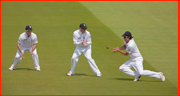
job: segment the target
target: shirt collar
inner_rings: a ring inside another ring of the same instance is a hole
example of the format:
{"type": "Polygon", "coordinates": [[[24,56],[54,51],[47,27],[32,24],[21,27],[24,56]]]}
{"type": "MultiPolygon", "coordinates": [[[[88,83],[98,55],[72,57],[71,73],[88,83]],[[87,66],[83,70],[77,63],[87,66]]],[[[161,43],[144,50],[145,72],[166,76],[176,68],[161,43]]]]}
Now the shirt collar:
{"type": "MultiPolygon", "coordinates": [[[[27,33],[25,31],[25,36],[29,38],[30,36],[31,38],[31,35],[28,37],[27,33]]],[[[32,33],[31,32],[31,34],[32,34],[32,33]]]]}
{"type": "Polygon", "coordinates": [[[126,44],[128,44],[132,42],[133,41],[133,37],[132,40],[131,38],[129,42],[126,42],[126,44]]]}
{"type": "MultiPolygon", "coordinates": [[[[80,35],[81,34],[83,33],[81,32],[79,28],[80,35]]],[[[85,30],[85,32],[83,34],[87,32],[85,30]]]]}

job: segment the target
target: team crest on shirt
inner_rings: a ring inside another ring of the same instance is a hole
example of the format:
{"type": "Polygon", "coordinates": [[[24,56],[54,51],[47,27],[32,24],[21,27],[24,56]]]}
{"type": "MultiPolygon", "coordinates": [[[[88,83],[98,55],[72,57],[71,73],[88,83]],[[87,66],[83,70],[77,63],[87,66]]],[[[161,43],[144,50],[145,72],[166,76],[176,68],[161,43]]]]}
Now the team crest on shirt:
{"type": "Polygon", "coordinates": [[[80,39],[81,39],[81,37],[77,38],[80,39]]]}
{"type": "Polygon", "coordinates": [[[82,38],[85,39],[85,37],[82,38]]]}
{"type": "Polygon", "coordinates": [[[27,39],[23,39],[23,41],[27,41],[27,39]]]}

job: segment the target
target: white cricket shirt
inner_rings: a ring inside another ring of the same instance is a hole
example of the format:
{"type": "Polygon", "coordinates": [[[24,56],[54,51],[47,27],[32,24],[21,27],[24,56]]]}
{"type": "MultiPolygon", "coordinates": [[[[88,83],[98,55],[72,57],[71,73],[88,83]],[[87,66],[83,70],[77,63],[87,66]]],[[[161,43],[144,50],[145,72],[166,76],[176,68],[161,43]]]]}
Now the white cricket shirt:
{"type": "Polygon", "coordinates": [[[34,46],[32,45],[38,43],[37,37],[36,34],[35,35],[32,31],[31,34],[28,38],[28,36],[26,32],[25,32],[23,33],[19,36],[18,43],[21,43],[21,47],[25,47],[28,48],[34,46]]]}
{"type": "Polygon", "coordinates": [[[83,47],[83,48],[91,45],[92,44],[91,40],[91,36],[90,31],[89,33],[86,29],[85,33],[81,34],[83,33],[79,30],[75,30],[77,31],[74,31],[73,35],[73,39],[74,45],[79,47],[83,47]],[[87,46],[85,46],[82,44],[83,40],[86,41],[87,39],[87,46]]]}
{"type": "Polygon", "coordinates": [[[131,59],[135,59],[141,57],[142,59],[142,56],[133,38],[127,43],[125,41],[124,43],[126,46],[126,52],[128,52],[131,58],[131,59]]]}

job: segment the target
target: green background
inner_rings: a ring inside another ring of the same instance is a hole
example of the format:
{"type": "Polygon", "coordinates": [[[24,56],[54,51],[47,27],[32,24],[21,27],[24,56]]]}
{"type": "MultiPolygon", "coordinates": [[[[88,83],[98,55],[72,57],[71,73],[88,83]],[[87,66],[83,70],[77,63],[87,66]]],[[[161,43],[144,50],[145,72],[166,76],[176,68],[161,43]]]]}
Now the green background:
{"type": "Polygon", "coordinates": [[[75,2],[69,1],[45,1],[41,2],[35,1],[36,2],[28,1],[2,1],[1,4],[1,94],[4,95],[67,95],[71,94],[78,95],[171,95],[178,94],[178,2],[174,1],[170,2],[164,1],[113,1],[109,2],[105,1],[88,1],[75,2]],[[163,72],[166,77],[165,83],[158,79],[142,76],[139,82],[134,82],[134,77],[129,76],[119,71],[119,67],[131,57],[125,56],[119,53],[112,53],[112,48],[123,46],[123,38],[120,36],[127,30],[131,32],[141,53],[144,58],[143,64],[145,69],[159,72],[163,72]],[[72,40],[74,31],[78,29],[80,23],[86,23],[91,34],[92,40],[92,56],[96,63],[102,73],[102,77],[96,77],[92,71],[85,57],[82,55],[79,59],[76,69],[76,74],[70,77],[66,76],[70,69],[71,57],[76,47],[74,45],[72,40]],[[29,52],[25,52],[25,59],[22,60],[17,67],[17,70],[9,71],[8,69],[13,62],[17,49],[17,41],[20,34],[25,31],[25,25],[31,25],[35,34],[36,34],[38,38],[37,51],[39,56],[41,71],[39,72],[35,71],[33,61],[29,52]],[[106,49],[106,45],[110,47],[110,49],[106,49]]]}

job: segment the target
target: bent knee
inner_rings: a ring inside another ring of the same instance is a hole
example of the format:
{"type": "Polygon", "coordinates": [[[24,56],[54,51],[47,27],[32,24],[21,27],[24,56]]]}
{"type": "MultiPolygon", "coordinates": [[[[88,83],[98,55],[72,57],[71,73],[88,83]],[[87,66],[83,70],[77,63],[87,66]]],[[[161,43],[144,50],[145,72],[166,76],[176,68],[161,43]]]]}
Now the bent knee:
{"type": "Polygon", "coordinates": [[[72,57],[71,60],[75,60],[79,58],[77,57],[72,57]]]}
{"type": "Polygon", "coordinates": [[[18,54],[16,54],[15,58],[16,58],[20,59],[22,57],[18,54]]]}
{"type": "Polygon", "coordinates": [[[89,58],[85,58],[89,61],[94,61],[94,58],[93,60],[90,56],[89,58]]]}
{"type": "Polygon", "coordinates": [[[35,56],[39,54],[33,52],[32,56],[33,55],[35,56]]]}
{"type": "Polygon", "coordinates": [[[143,72],[143,71],[139,72],[138,71],[139,75],[144,75],[143,72]]]}
{"type": "Polygon", "coordinates": [[[119,68],[120,71],[123,71],[124,69],[123,65],[122,67],[121,65],[119,68]]]}
{"type": "Polygon", "coordinates": [[[85,56],[87,60],[93,60],[91,56],[85,56]]]}

